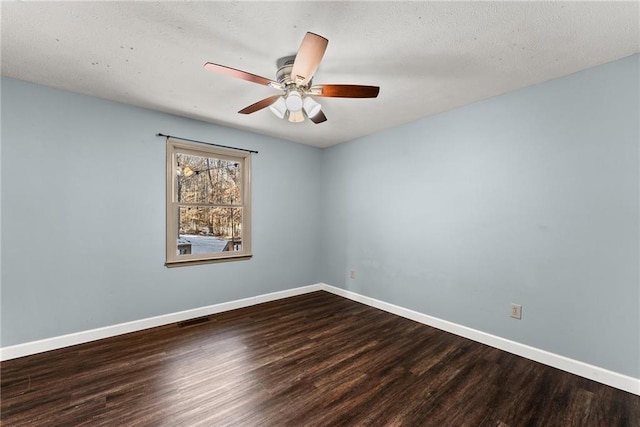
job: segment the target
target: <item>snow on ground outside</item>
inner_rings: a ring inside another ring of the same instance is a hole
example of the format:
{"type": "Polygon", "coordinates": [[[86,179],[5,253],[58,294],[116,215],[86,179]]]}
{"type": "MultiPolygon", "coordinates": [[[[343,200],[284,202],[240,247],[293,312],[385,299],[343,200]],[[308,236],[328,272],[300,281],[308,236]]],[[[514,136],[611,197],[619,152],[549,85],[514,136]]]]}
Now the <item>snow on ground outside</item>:
{"type": "Polygon", "coordinates": [[[187,235],[179,235],[178,244],[189,243],[191,244],[191,254],[199,254],[217,252],[222,252],[228,243],[228,240],[216,237],[209,236],[187,235]]]}

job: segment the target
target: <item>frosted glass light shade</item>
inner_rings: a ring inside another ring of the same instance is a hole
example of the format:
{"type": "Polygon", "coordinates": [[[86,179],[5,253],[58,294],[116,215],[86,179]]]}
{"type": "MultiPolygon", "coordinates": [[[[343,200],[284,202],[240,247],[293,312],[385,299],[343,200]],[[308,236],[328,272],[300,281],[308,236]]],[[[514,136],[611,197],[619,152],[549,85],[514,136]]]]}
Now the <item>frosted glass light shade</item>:
{"type": "Polygon", "coordinates": [[[287,109],[286,103],[284,97],[279,97],[281,98],[278,98],[276,102],[275,102],[269,106],[270,110],[279,118],[281,119],[285,116],[287,109]]]}
{"type": "Polygon", "coordinates": [[[304,120],[304,115],[302,111],[301,110],[299,111],[290,111],[288,120],[291,122],[296,123],[303,122],[304,120]]]}
{"type": "Polygon", "coordinates": [[[302,110],[303,104],[302,97],[300,93],[294,90],[290,92],[287,96],[286,101],[286,105],[287,109],[291,112],[297,112],[302,110]]]}
{"type": "Polygon", "coordinates": [[[313,117],[320,112],[321,108],[321,105],[315,101],[315,100],[308,96],[304,98],[303,106],[306,113],[309,118],[313,117]]]}

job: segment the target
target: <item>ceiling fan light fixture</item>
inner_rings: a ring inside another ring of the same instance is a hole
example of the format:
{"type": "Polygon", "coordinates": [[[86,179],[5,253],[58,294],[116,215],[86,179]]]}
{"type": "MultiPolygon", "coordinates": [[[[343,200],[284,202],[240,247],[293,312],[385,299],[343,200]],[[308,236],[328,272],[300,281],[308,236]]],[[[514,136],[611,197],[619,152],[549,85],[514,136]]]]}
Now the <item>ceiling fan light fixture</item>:
{"type": "Polygon", "coordinates": [[[303,106],[304,110],[309,118],[313,117],[319,113],[321,109],[321,105],[309,96],[304,97],[303,106]]]}
{"type": "Polygon", "coordinates": [[[287,109],[291,112],[297,112],[301,111],[303,107],[303,103],[301,94],[297,90],[293,90],[288,93],[285,101],[287,109]]]}
{"type": "Polygon", "coordinates": [[[314,75],[324,55],[328,42],[326,38],[311,32],[307,32],[296,54],[280,58],[277,62],[278,69],[276,75],[277,81],[234,68],[209,62],[205,62],[204,69],[280,90],[284,93],[267,97],[238,111],[239,114],[251,114],[269,107],[276,116],[282,119],[286,118],[290,122],[304,122],[306,116],[314,125],[328,121],[321,106],[312,97],[353,98],[377,98],[380,88],[377,86],[354,85],[348,84],[329,84],[313,85],[314,75]]]}
{"type": "Polygon", "coordinates": [[[287,111],[287,106],[284,97],[279,97],[274,103],[269,106],[270,109],[278,118],[283,119],[287,111]]]}

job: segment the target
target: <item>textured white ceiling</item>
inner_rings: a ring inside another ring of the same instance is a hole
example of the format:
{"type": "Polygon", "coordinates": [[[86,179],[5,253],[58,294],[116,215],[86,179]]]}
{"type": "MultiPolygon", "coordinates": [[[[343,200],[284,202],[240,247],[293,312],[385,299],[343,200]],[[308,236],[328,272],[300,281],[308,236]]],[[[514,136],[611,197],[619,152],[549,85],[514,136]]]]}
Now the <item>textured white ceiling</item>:
{"type": "Polygon", "coordinates": [[[170,2],[129,2],[1,2],[2,75],[316,146],[329,146],[490,97],[640,52],[639,9],[638,2],[170,2]],[[313,83],[379,85],[381,89],[378,99],[356,99],[318,98],[328,119],[324,124],[292,123],[276,118],[267,108],[251,115],[238,115],[237,110],[278,92],[273,89],[204,70],[203,63],[211,61],[275,79],[277,58],[295,53],[306,31],[312,31],[330,39],[327,50],[313,83]]]}

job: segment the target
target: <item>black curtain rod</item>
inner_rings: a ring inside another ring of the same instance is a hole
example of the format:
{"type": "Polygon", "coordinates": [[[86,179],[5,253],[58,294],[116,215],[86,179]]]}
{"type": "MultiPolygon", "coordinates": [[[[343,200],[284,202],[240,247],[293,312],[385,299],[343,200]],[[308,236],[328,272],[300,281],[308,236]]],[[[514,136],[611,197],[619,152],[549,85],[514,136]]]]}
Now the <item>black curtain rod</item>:
{"type": "Polygon", "coordinates": [[[204,144],[218,147],[236,150],[252,153],[258,154],[258,151],[247,149],[239,148],[228,146],[212,143],[200,141],[184,138],[164,134],[160,133],[157,133],[156,136],[163,137],[180,139],[181,140],[187,141],[204,144]]]}

